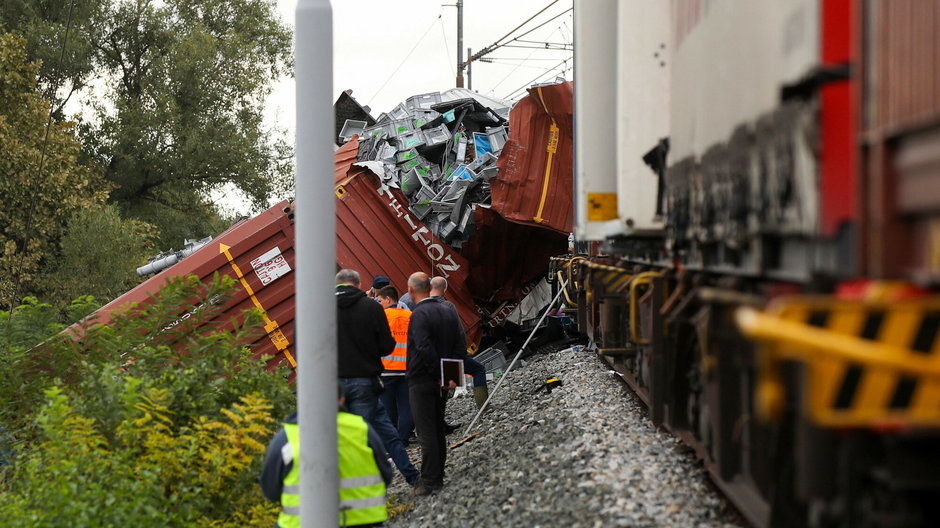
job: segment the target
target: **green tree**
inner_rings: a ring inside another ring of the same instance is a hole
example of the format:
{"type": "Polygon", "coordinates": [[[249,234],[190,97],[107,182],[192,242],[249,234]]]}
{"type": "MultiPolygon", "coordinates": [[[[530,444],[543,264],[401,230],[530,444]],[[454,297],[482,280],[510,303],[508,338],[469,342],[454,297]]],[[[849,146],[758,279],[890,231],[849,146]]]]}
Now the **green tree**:
{"type": "Polygon", "coordinates": [[[95,82],[99,89],[89,93],[97,97],[83,118],[82,137],[87,152],[104,167],[106,177],[116,185],[110,200],[120,206],[123,215],[152,223],[160,229],[160,247],[178,246],[181,238],[207,235],[219,227],[218,215],[207,197],[214,190],[236,188],[260,210],[273,196],[285,194],[292,185],[291,149],[282,132],[271,130],[263,122],[264,101],[272,81],[289,72],[291,63],[291,32],[278,18],[274,0],[75,0],[71,2],[47,2],[43,0],[13,0],[10,9],[0,9],[0,23],[38,28],[30,45],[34,58],[55,58],[56,42],[62,46],[67,9],[43,6],[74,3],[72,19],[73,33],[87,40],[87,45],[69,39],[64,45],[67,55],[74,55],[75,61],[58,67],[44,67],[46,92],[63,100],[73,89],[95,82]]]}
{"type": "Polygon", "coordinates": [[[38,77],[40,90],[44,98],[51,103],[56,120],[62,120],[65,106],[76,94],[86,87],[89,80],[93,78],[94,62],[97,51],[93,44],[101,39],[102,25],[95,22],[101,19],[110,0],[73,0],[52,2],[35,0],[4,0],[0,5],[0,25],[28,36],[27,49],[28,56],[40,64],[38,77]],[[69,39],[65,39],[66,27],[69,39]]]}
{"type": "Polygon", "coordinates": [[[157,234],[153,226],[134,219],[124,220],[115,205],[83,209],[69,221],[66,232],[60,242],[60,250],[47,281],[50,294],[47,298],[60,305],[82,295],[90,295],[102,302],[110,301],[137,285],[140,281],[134,269],[146,262],[146,258],[154,253],[153,240],[157,234]]]}
{"type": "Polygon", "coordinates": [[[70,218],[81,209],[102,203],[106,200],[110,186],[102,177],[98,165],[81,161],[80,146],[73,131],[73,123],[62,121],[49,122],[49,106],[36,88],[38,63],[27,61],[25,40],[10,33],[0,33],[0,156],[0,235],[0,302],[7,306],[15,303],[12,297],[35,291],[39,284],[39,274],[47,258],[53,254],[70,218]]]}

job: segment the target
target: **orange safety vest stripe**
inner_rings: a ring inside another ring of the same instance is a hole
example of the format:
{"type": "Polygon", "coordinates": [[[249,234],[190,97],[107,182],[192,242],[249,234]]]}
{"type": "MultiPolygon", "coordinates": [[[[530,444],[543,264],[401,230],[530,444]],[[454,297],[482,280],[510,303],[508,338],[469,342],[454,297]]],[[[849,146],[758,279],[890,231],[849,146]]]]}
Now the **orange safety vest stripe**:
{"type": "Polygon", "coordinates": [[[389,371],[402,371],[406,370],[407,353],[407,336],[411,313],[409,310],[394,308],[389,308],[385,310],[391,332],[396,343],[392,353],[382,358],[383,368],[389,371]]]}

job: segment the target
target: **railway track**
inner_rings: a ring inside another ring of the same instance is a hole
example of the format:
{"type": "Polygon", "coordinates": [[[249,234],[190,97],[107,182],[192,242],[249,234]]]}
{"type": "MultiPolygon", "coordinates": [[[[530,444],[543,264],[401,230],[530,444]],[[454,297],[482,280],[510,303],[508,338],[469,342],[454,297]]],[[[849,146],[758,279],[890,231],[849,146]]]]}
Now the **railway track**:
{"type": "MultiPolygon", "coordinates": [[[[484,415],[477,430],[483,434],[449,451],[444,491],[427,498],[413,498],[404,483],[396,479],[388,493],[407,509],[388,522],[391,527],[429,527],[452,523],[474,526],[570,526],[574,527],[641,526],[747,526],[731,504],[710,483],[707,473],[692,453],[676,437],[654,426],[648,419],[645,407],[593,351],[569,349],[531,356],[524,367],[511,371],[499,392],[494,395],[495,410],[484,415]],[[548,378],[558,378],[564,383],[550,392],[534,390],[548,378]]],[[[476,411],[470,399],[454,398],[448,404],[448,421],[466,423],[476,411]]],[[[461,438],[459,430],[450,440],[461,438]]]]}

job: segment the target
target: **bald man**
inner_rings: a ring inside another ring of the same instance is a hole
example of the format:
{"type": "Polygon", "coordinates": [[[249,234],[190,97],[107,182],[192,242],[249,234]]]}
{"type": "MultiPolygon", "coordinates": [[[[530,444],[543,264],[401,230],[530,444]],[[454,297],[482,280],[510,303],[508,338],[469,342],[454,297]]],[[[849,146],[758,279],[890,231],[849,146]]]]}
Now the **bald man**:
{"type": "Polygon", "coordinates": [[[422,449],[421,476],[415,488],[415,495],[428,495],[443,488],[447,446],[444,425],[445,400],[442,391],[456,387],[452,380],[446,387],[441,377],[441,358],[462,359],[466,354],[466,339],[455,310],[431,297],[431,280],[426,273],[418,272],[411,275],[408,280],[408,290],[415,303],[408,329],[407,358],[407,375],[412,415],[422,449]]]}

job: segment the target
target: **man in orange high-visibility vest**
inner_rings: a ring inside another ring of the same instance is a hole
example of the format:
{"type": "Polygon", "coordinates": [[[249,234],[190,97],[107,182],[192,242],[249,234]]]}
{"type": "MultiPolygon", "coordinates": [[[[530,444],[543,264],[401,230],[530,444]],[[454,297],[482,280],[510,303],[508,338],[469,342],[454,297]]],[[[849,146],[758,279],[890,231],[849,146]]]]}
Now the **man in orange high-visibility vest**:
{"type": "Polygon", "coordinates": [[[411,311],[397,307],[399,300],[398,292],[394,287],[389,285],[378,290],[376,297],[384,309],[396,345],[391,354],[382,357],[383,369],[382,380],[386,390],[380,396],[383,405],[387,410],[392,418],[401,439],[406,445],[414,427],[409,400],[408,385],[406,379],[407,343],[408,327],[411,316],[411,311]]]}

